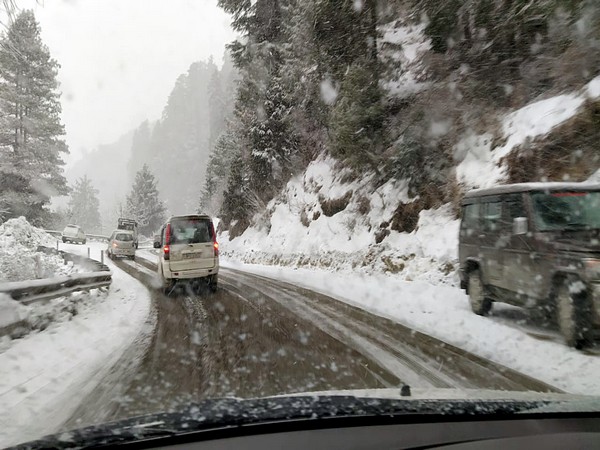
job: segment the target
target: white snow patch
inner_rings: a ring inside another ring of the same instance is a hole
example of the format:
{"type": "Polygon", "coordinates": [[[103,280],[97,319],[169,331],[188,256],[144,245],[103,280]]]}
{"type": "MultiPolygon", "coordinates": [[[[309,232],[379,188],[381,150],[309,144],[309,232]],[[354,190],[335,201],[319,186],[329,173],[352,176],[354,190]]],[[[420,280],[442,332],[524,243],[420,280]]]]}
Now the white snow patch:
{"type": "Polygon", "coordinates": [[[328,105],[333,105],[338,97],[338,89],[334,85],[330,78],[325,78],[320,84],[320,89],[321,97],[324,103],[328,105]]]}
{"type": "Polygon", "coordinates": [[[584,88],[577,92],[560,95],[532,103],[505,116],[502,121],[502,136],[505,140],[504,144],[492,149],[492,135],[488,133],[480,135],[469,132],[456,145],[454,150],[455,160],[459,163],[456,169],[457,179],[469,188],[485,188],[500,184],[505,178],[505,167],[500,167],[500,160],[507,155],[515,148],[529,140],[548,134],[555,128],[576,115],[586,100],[600,98],[600,76],[590,81],[584,88]]]}
{"type": "Polygon", "coordinates": [[[240,236],[230,241],[228,231],[219,236],[221,254],[226,257],[246,262],[280,265],[294,265],[310,267],[322,267],[349,272],[390,271],[405,280],[423,279],[453,284],[457,282],[455,271],[458,225],[449,205],[433,210],[420,212],[417,229],[410,233],[399,233],[391,229],[389,224],[399,203],[411,201],[406,184],[402,182],[387,182],[373,191],[370,176],[350,182],[341,182],[344,173],[336,173],[333,160],[322,158],[309,165],[304,176],[298,176],[289,182],[281,196],[270,202],[267,207],[270,217],[256,219],[259,225],[249,228],[240,236]],[[321,204],[323,200],[338,199],[352,191],[352,197],[346,209],[330,217],[324,215],[321,204]],[[389,235],[377,245],[375,235],[381,231],[385,221],[389,235]],[[360,205],[367,198],[369,211],[364,214],[359,213],[360,205]],[[302,225],[302,214],[308,222],[308,226],[302,225]]]}
{"type": "Polygon", "coordinates": [[[390,78],[382,83],[383,88],[392,96],[401,98],[413,95],[427,88],[431,83],[419,81],[425,71],[421,62],[423,57],[430,49],[431,43],[424,33],[426,23],[403,25],[399,20],[383,25],[379,29],[383,37],[379,42],[381,58],[388,60],[399,68],[390,78]]]}
{"type": "Polygon", "coordinates": [[[76,270],[72,264],[65,265],[61,256],[36,252],[38,245],[52,247],[56,245],[56,239],[42,230],[29,224],[23,216],[6,221],[0,227],[0,281],[16,281],[34,279],[47,278],[58,275],[68,274],[76,270]]]}
{"type": "Polygon", "coordinates": [[[0,293],[0,328],[4,327],[26,320],[29,315],[30,309],[19,302],[14,300],[7,294],[0,293]]]}

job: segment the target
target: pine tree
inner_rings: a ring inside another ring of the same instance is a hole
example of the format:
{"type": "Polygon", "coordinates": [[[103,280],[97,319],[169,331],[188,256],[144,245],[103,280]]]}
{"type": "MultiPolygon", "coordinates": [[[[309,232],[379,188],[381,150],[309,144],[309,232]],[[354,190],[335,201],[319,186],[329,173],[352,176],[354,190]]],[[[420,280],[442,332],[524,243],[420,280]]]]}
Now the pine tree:
{"type": "Polygon", "coordinates": [[[101,223],[99,209],[98,191],[93,186],[90,179],[86,175],[76,181],[75,185],[72,189],[68,207],[68,213],[69,221],[82,227],[87,232],[101,231],[101,223]]]}
{"type": "Polygon", "coordinates": [[[271,199],[289,178],[290,159],[296,149],[296,138],[293,130],[288,122],[291,108],[286,99],[282,87],[282,79],[274,73],[265,92],[265,99],[261,107],[264,112],[263,119],[256,118],[254,123],[250,130],[251,153],[250,166],[250,186],[258,195],[265,202],[271,199]]]}
{"type": "Polygon", "coordinates": [[[135,219],[138,223],[140,233],[148,236],[158,229],[165,219],[166,208],[164,204],[160,199],[156,179],[145,163],[142,168],[137,172],[132,189],[126,200],[126,209],[128,217],[135,219]]]}
{"type": "Polygon", "coordinates": [[[127,167],[128,174],[131,181],[133,180],[137,171],[141,168],[143,164],[150,156],[151,134],[149,121],[145,120],[135,131],[132,139],[131,150],[131,155],[127,167]]]}
{"type": "Polygon", "coordinates": [[[57,72],[59,65],[50,55],[48,48],[42,42],[39,26],[32,11],[23,11],[15,19],[0,41],[0,109],[2,116],[0,123],[0,206],[8,211],[10,217],[25,215],[31,222],[39,224],[47,213],[44,207],[53,195],[66,195],[69,191],[62,171],[63,162],[60,156],[69,151],[62,137],[66,133],[60,121],[61,108],[58,89],[57,72]]]}
{"type": "Polygon", "coordinates": [[[218,213],[223,200],[223,193],[227,184],[231,166],[233,162],[237,145],[235,139],[236,135],[232,130],[228,130],[218,138],[209,160],[206,172],[206,179],[200,199],[198,212],[213,215],[218,213]]]}
{"type": "Polygon", "coordinates": [[[227,188],[224,194],[223,202],[220,214],[222,221],[226,228],[235,226],[235,229],[230,230],[230,239],[242,233],[249,225],[251,216],[256,207],[255,200],[249,188],[245,164],[238,154],[233,160],[227,184],[227,188]]]}

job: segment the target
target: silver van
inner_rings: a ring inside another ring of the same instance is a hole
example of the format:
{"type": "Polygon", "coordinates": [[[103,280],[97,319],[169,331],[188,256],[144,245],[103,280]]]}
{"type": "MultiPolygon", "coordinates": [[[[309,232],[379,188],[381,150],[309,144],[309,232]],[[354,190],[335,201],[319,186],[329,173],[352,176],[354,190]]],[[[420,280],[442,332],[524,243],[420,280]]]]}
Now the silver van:
{"type": "Polygon", "coordinates": [[[204,215],[172,216],[161,228],[159,235],[160,239],[154,241],[154,248],[159,249],[157,269],[163,288],[167,292],[171,290],[175,282],[179,280],[205,280],[213,293],[217,290],[219,266],[219,253],[214,226],[211,217],[204,215]]]}

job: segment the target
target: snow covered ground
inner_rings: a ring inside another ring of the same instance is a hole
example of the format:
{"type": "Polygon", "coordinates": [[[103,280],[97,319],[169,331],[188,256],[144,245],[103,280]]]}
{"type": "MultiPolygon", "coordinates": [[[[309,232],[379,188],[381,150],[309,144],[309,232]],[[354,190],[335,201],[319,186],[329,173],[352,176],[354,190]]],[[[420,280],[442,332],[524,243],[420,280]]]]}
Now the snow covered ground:
{"type": "MultiPolygon", "coordinates": [[[[527,333],[525,327],[520,328],[518,321],[504,321],[500,318],[509,307],[496,304],[498,317],[481,317],[472,313],[465,292],[452,286],[435,286],[429,283],[418,281],[408,282],[391,275],[330,272],[321,270],[244,264],[222,259],[222,266],[287,281],[322,293],[385,317],[533,377],[571,393],[593,395],[600,395],[600,357],[583,353],[565,346],[560,339],[540,340],[527,333]]],[[[547,336],[552,337],[552,333],[548,331],[547,336]]]]}
{"type": "Polygon", "coordinates": [[[0,281],[15,281],[46,278],[63,275],[67,275],[77,270],[72,263],[65,265],[62,258],[57,255],[47,254],[36,251],[38,246],[56,247],[56,238],[29,224],[24,217],[9,220],[0,225],[0,281]]]}
{"type": "MultiPolygon", "coordinates": [[[[74,412],[82,398],[96,387],[98,383],[145,327],[151,319],[149,293],[139,282],[112,266],[113,282],[108,292],[95,291],[77,294],[79,303],[78,313],[53,322],[43,331],[32,333],[21,339],[2,342],[0,353],[0,448],[28,440],[56,431],[74,412]]],[[[88,246],[92,249],[92,258],[98,258],[106,244],[92,243],[86,246],[66,245],[61,244],[61,248],[71,252],[86,255],[88,246]]]]}
{"type": "Polygon", "coordinates": [[[258,217],[256,226],[250,228],[240,236],[230,241],[228,231],[219,236],[221,254],[225,257],[247,263],[320,268],[351,273],[391,273],[403,280],[426,280],[437,283],[454,284],[458,282],[455,271],[458,230],[458,221],[454,219],[449,204],[440,208],[421,212],[417,229],[411,233],[400,233],[390,229],[389,224],[400,201],[410,202],[405,183],[389,182],[372,191],[369,177],[348,182],[344,181],[345,171],[336,171],[334,161],[328,158],[320,158],[309,165],[304,175],[293,178],[281,195],[270,202],[263,217],[258,217]],[[345,209],[329,217],[322,211],[324,202],[341,198],[350,191],[351,197],[345,209]],[[381,243],[376,242],[375,235],[381,232],[388,233],[381,243]]]}

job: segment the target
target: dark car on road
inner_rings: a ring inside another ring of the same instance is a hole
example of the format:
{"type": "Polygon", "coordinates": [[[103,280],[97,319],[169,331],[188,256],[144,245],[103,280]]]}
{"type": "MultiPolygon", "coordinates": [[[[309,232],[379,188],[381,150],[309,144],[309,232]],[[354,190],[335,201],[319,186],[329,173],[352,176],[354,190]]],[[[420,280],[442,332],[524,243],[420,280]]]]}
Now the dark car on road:
{"type": "Polygon", "coordinates": [[[581,183],[525,183],[478,190],[467,193],[462,201],[462,217],[459,239],[459,250],[461,287],[467,291],[472,309],[476,314],[485,315],[490,311],[493,302],[498,301],[535,310],[557,324],[568,345],[580,348],[592,342],[594,330],[600,323],[600,185],[581,183]]]}

